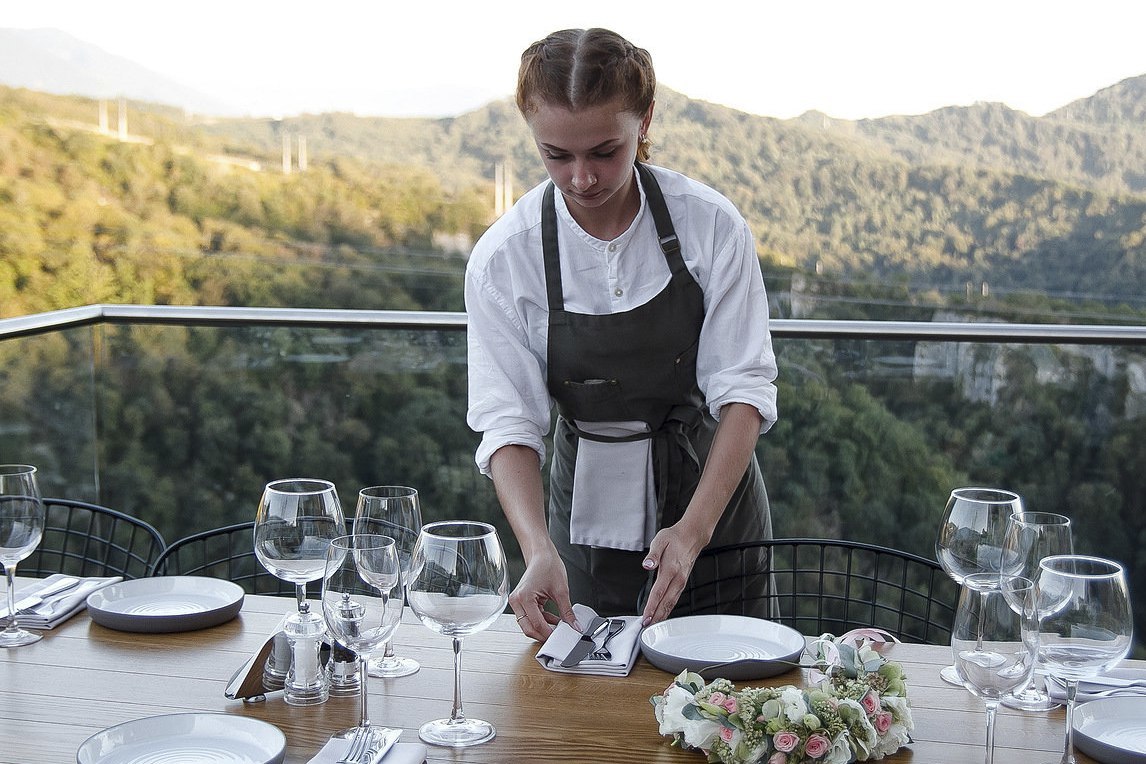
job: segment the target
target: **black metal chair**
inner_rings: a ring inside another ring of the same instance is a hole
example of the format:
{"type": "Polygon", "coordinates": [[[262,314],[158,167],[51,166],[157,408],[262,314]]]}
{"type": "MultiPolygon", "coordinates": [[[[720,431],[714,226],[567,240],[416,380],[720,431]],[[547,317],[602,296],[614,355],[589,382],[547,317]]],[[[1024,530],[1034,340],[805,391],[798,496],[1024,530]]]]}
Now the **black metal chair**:
{"type": "MultiPolygon", "coordinates": [[[[254,553],[253,533],[254,521],[248,521],[194,534],[171,543],[153,566],[153,575],[190,575],[207,576],[232,581],[251,594],[295,595],[294,585],[267,572],[254,553]]],[[[313,595],[317,590],[313,584],[308,586],[308,594],[313,595]]]]}
{"type": "Polygon", "coordinates": [[[163,536],[149,523],[113,509],[83,501],[60,498],[44,498],[45,526],[41,542],[29,557],[19,563],[18,570],[21,575],[42,577],[57,573],[81,576],[121,576],[128,579],[148,577],[154,564],[166,547],[163,536]]]}
{"type": "Polygon", "coordinates": [[[695,613],[757,614],[762,610],[772,618],[807,635],[840,634],[859,627],[875,627],[890,632],[903,641],[948,645],[959,589],[935,561],[906,552],[864,543],[823,539],[778,539],[737,544],[705,550],[698,558],[695,570],[703,570],[714,577],[710,584],[686,587],[680,602],[695,613]],[[746,581],[756,593],[744,596],[746,581]]]}

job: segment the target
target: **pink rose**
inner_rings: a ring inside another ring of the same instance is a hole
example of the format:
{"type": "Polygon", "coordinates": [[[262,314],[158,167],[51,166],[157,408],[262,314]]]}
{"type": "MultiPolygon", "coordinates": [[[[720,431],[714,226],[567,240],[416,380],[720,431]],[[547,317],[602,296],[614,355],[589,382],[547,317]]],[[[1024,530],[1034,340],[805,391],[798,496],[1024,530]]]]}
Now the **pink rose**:
{"type": "Polygon", "coordinates": [[[767,764],[787,764],[788,758],[786,754],[782,752],[776,752],[769,758],[767,764]]]}
{"type": "Polygon", "coordinates": [[[880,707],[880,703],[878,695],[877,695],[874,690],[869,692],[859,701],[866,713],[870,716],[876,713],[880,707]]]}
{"type": "Polygon", "coordinates": [[[830,749],[831,745],[830,741],[826,736],[817,733],[809,736],[805,744],[805,752],[810,758],[817,759],[821,758],[830,749]]]}
{"type": "Polygon", "coordinates": [[[718,691],[710,694],[707,700],[708,703],[718,706],[722,706],[727,696],[723,693],[718,691]]]}
{"type": "Polygon", "coordinates": [[[786,753],[794,750],[801,740],[798,735],[789,731],[780,731],[773,736],[773,744],[777,751],[786,753]]]}
{"type": "Polygon", "coordinates": [[[893,721],[893,716],[890,712],[884,711],[876,714],[874,721],[874,726],[879,734],[885,734],[890,727],[893,721]]]}
{"type": "Polygon", "coordinates": [[[720,736],[722,740],[726,743],[730,743],[736,731],[727,727],[722,726],[720,732],[720,736]]]}
{"type": "Polygon", "coordinates": [[[731,714],[734,714],[738,712],[738,700],[734,697],[728,696],[720,705],[731,714]]]}

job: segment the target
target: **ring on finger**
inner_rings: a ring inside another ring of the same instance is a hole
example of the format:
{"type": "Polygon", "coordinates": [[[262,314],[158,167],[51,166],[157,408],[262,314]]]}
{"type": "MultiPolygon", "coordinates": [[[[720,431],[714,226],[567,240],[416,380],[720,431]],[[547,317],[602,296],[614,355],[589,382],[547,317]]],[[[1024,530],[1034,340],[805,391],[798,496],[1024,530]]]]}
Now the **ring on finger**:
{"type": "Polygon", "coordinates": [[[516,618],[517,621],[521,621],[523,619],[527,618],[527,614],[524,613],[519,615],[516,618]]]}

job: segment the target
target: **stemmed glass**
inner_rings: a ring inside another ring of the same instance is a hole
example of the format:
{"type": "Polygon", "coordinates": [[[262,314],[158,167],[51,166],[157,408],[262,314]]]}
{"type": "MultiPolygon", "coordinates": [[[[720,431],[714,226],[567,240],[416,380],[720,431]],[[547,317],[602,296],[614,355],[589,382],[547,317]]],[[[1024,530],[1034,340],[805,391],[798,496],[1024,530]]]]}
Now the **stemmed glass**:
{"type": "MultiPolygon", "coordinates": [[[[946,573],[960,585],[969,574],[990,573],[998,574],[1001,570],[1003,545],[1010,516],[1023,510],[1022,499],[1016,494],[1006,490],[972,487],[953,489],[945,508],[936,541],[936,558],[946,573]]],[[[940,671],[942,679],[950,684],[963,686],[956,668],[953,664],[940,671]]]]}
{"type": "Polygon", "coordinates": [[[291,666],[286,675],[284,700],[291,705],[311,705],[325,702],[329,693],[328,685],[319,663],[320,642],[325,632],[323,619],[310,611],[306,598],[306,583],[322,578],[326,563],[326,550],[332,540],[345,534],[344,518],[335,487],[332,482],[316,479],[293,478],[268,482],[261,498],[254,526],[254,551],[262,565],[276,577],[294,583],[296,588],[297,610],[284,620],[283,630],[292,647],[291,666]]]}
{"type": "MultiPolygon", "coordinates": [[[[408,579],[412,553],[422,526],[418,491],[413,488],[401,486],[370,486],[362,489],[359,493],[353,526],[354,533],[377,533],[389,536],[395,540],[404,580],[408,579]]],[[[395,655],[392,640],[387,640],[382,657],[371,660],[368,667],[370,676],[391,678],[406,676],[417,672],[420,666],[415,659],[395,655]]]]}
{"type": "Polygon", "coordinates": [[[1037,649],[1037,625],[1032,580],[1023,577],[994,573],[975,573],[964,578],[952,631],[951,647],[963,686],[984,700],[987,717],[985,764],[993,764],[995,721],[998,705],[1006,694],[1028,682],[1033,671],[1037,649]]]}
{"type": "Polygon", "coordinates": [[[329,635],[358,655],[360,716],[359,725],[339,732],[332,737],[349,740],[360,734],[370,735],[365,749],[373,749],[384,728],[371,725],[367,708],[367,664],[371,653],[391,637],[401,621],[403,605],[399,556],[394,539],[384,535],[356,533],[334,539],[327,549],[321,596],[323,616],[329,635]]]}
{"type": "Polygon", "coordinates": [[[422,740],[435,745],[462,747],[484,742],[494,738],[495,730],[490,722],[467,718],[463,712],[461,698],[461,639],[488,628],[504,610],[509,599],[505,556],[496,530],[490,524],[467,521],[444,521],[424,525],[415,547],[407,590],[409,605],[418,618],[433,631],[453,638],[454,658],[454,693],[451,717],[425,723],[418,731],[422,740]]]}
{"type": "Polygon", "coordinates": [[[1040,562],[1036,586],[1036,602],[1039,618],[1038,656],[1049,673],[1063,681],[1067,691],[1066,731],[1064,749],[1060,764],[1076,764],[1073,749],[1073,717],[1078,680],[1100,675],[1112,668],[1129,654],[1133,628],[1126,575],[1120,564],[1102,558],[1072,555],[1046,557],[1040,562]]]}
{"type": "Polygon", "coordinates": [[[42,634],[20,628],[17,623],[15,592],[15,576],[17,563],[29,556],[41,541],[45,519],[43,503],[36,479],[36,467],[28,465],[0,465],[0,562],[5,570],[7,582],[8,625],[0,634],[0,647],[8,648],[30,644],[42,639],[42,634]]]}
{"type": "MultiPolygon", "coordinates": [[[[1064,515],[1046,512],[1023,511],[1010,517],[1004,543],[1002,573],[1034,579],[1038,576],[1040,560],[1050,556],[1074,554],[1070,519],[1064,515]]],[[[1059,703],[1050,697],[1045,690],[1045,681],[1040,677],[1037,682],[1032,676],[1032,682],[1002,700],[1005,706],[1030,711],[1046,711],[1058,707],[1059,703]]],[[[1035,676],[1045,672],[1036,664],[1035,676]]]]}

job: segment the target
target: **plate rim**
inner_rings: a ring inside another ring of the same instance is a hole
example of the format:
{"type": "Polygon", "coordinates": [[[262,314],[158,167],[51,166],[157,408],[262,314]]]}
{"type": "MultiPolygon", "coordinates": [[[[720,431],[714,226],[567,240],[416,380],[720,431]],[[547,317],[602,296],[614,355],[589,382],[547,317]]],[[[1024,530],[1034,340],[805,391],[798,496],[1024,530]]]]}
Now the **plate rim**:
{"type": "Polygon", "coordinates": [[[85,602],[92,620],[108,628],[126,631],[151,632],[168,632],[187,631],[219,625],[236,616],[241,609],[245,599],[245,590],[233,581],[207,576],[176,575],[148,577],[124,580],[92,592],[85,602]],[[148,586],[163,581],[176,581],[199,587],[206,585],[215,588],[215,592],[221,594],[219,604],[207,610],[190,613],[127,613],[107,607],[106,603],[115,602],[115,596],[135,588],[144,589],[148,586]]]}
{"type": "Polygon", "coordinates": [[[730,679],[750,679],[765,678],[786,672],[796,667],[791,661],[797,661],[807,646],[807,638],[794,628],[770,619],[730,614],[699,614],[668,619],[645,628],[640,635],[640,647],[646,658],[658,668],[672,673],[684,670],[697,671],[694,667],[702,658],[676,655],[664,651],[651,644],[651,639],[660,631],[671,627],[666,625],[692,619],[732,619],[749,624],[767,624],[792,640],[792,651],[769,658],[750,658],[730,660],[719,664],[718,670],[698,671],[707,680],[718,673],[730,679]],[[684,668],[667,668],[657,664],[661,661],[683,664],[684,668]],[[653,637],[645,637],[653,630],[653,637]]]}
{"type": "MultiPolygon", "coordinates": [[[[1117,761],[1134,762],[1146,762],[1146,751],[1127,749],[1105,739],[1087,733],[1084,728],[1089,718],[1093,719],[1093,712],[1102,706],[1110,707],[1123,705],[1140,706],[1146,711],[1146,695],[1134,696],[1100,697],[1082,704],[1075,710],[1073,722],[1076,744],[1083,752],[1099,761],[1116,761],[1106,758],[1111,755],[1118,756],[1117,761]]],[[[1146,728],[1146,714],[1141,709],[1136,715],[1132,715],[1133,720],[1142,720],[1146,728]]]]}
{"type": "MultiPolygon", "coordinates": [[[[209,717],[213,719],[221,717],[244,724],[249,723],[255,726],[272,730],[278,736],[275,742],[276,750],[261,764],[271,764],[282,761],[285,755],[286,739],[285,733],[276,725],[250,716],[220,712],[179,712],[168,714],[161,714],[131,719],[105,728],[90,735],[81,743],[76,752],[76,764],[98,764],[107,761],[107,757],[93,758],[88,761],[81,759],[85,748],[100,736],[122,728],[147,722],[154,723],[164,719],[172,719],[182,717],[209,717]]],[[[163,739],[171,739],[172,735],[168,735],[163,739]]]]}

